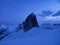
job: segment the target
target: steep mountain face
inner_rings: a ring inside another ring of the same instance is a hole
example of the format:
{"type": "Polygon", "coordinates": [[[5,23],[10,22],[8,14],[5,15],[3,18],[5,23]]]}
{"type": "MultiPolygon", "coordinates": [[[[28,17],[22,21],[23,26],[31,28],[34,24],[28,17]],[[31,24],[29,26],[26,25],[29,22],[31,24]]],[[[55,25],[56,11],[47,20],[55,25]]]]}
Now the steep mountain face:
{"type": "Polygon", "coordinates": [[[60,16],[60,11],[57,12],[53,15],[51,16],[60,16]]]}
{"type": "Polygon", "coordinates": [[[21,29],[25,30],[23,31],[25,32],[31,29],[31,28],[38,27],[39,27],[36,16],[34,13],[30,13],[32,14],[29,14],[25,20],[25,21],[22,22],[22,24],[18,24],[20,25],[16,28],[20,30],[21,29]]]}

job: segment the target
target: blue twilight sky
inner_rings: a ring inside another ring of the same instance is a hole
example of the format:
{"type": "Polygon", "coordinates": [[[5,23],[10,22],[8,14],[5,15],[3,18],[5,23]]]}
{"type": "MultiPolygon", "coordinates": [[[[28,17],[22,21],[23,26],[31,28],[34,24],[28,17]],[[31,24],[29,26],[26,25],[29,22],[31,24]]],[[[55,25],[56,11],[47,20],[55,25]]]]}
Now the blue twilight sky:
{"type": "Polygon", "coordinates": [[[0,0],[0,24],[11,24],[12,25],[17,24],[23,21],[24,21],[24,20],[27,16],[29,14],[32,12],[36,13],[37,14],[41,12],[43,10],[51,10],[55,12],[55,11],[60,10],[60,0],[0,0]]]}

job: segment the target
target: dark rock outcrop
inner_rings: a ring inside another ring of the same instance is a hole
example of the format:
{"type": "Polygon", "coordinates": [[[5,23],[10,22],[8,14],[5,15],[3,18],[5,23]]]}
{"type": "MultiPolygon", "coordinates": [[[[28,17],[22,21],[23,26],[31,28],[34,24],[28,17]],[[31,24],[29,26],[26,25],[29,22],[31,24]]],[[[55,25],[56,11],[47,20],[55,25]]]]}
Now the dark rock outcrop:
{"type": "Polygon", "coordinates": [[[30,13],[32,14],[28,15],[24,22],[18,26],[18,29],[23,29],[25,31],[23,32],[30,31],[28,30],[35,27],[39,27],[36,16],[34,13],[30,13]]]}
{"type": "Polygon", "coordinates": [[[10,27],[3,28],[5,27],[0,26],[0,40],[1,40],[7,36],[9,35],[9,33],[8,28],[10,27]]]}

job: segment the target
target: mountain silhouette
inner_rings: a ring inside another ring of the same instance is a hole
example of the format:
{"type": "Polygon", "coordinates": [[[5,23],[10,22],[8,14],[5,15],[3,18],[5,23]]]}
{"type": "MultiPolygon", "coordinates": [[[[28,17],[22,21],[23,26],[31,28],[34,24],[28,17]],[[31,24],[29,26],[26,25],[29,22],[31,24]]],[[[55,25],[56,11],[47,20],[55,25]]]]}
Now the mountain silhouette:
{"type": "Polygon", "coordinates": [[[33,28],[34,27],[39,27],[36,16],[34,13],[30,13],[32,14],[29,14],[25,20],[24,22],[23,20],[22,24],[18,24],[20,25],[17,27],[18,30],[23,29],[24,31],[25,32],[33,28]]]}

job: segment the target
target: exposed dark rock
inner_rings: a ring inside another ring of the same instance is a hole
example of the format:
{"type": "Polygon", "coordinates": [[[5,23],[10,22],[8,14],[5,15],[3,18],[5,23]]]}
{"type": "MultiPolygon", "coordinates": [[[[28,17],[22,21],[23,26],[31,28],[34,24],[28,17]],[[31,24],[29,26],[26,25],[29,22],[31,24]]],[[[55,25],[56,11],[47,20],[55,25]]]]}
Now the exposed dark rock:
{"type": "Polygon", "coordinates": [[[36,16],[34,13],[30,13],[32,14],[28,15],[24,22],[18,26],[18,30],[19,29],[23,28],[24,32],[29,31],[29,29],[33,28],[34,27],[39,27],[36,16]],[[22,27],[21,28],[21,26],[22,26],[22,27]]]}
{"type": "Polygon", "coordinates": [[[0,40],[1,40],[7,36],[9,34],[8,29],[9,27],[6,28],[6,29],[2,27],[1,29],[0,27],[0,40]]]}

